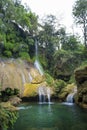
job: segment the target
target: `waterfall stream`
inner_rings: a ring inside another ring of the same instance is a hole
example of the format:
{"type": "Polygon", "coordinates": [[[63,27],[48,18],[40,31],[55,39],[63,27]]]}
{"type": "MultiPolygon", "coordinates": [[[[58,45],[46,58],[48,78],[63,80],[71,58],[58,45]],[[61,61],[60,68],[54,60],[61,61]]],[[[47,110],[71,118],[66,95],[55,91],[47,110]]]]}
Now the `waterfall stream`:
{"type": "Polygon", "coordinates": [[[22,81],[24,85],[26,82],[25,76],[23,72],[22,73],[22,81]]]}
{"type": "Polygon", "coordinates": [[[30,73],[30,71],[28,74],[30,83],[31,83],[33,79],[30,73]]]}
{"type": "Polygon", "coordinates": [[[66,101],[66,102],[70,103],[74,103],[73,102],[74,93],[71,93],[67,96],[66,101]]]}
{"type": "Polygon", "coordinates": [[[39,104],[48,104],[46,103],[50,104],[51,103],[50,98],[50,94],[51,96],[50,92],[50,88],[45,87],[41,86],[38,88],[39,100],[39,104]]]}
{"type": "Polygon", "coordinates": [[[43,75],[43,69],[39,61],[38,54],[38,44],[36,39],[35,42],[35,53],[36,59],[34,65],[41,75],[43,75]]]}
{"type": "Polygon", "coordinates": [[[66,97],[66,102],[69,103],[73,103],[74,101],[74,95],[75,95],[77,91],[77,87],[73,87],[75,88],[73,89],[72,93],[68,94],[67,99],[66,97]]]}
{"type": "Polygon", "coordinates": [[[47,88],[47,91],[48,103],[52,102],[50,100],[50,88],[47,88]]]}

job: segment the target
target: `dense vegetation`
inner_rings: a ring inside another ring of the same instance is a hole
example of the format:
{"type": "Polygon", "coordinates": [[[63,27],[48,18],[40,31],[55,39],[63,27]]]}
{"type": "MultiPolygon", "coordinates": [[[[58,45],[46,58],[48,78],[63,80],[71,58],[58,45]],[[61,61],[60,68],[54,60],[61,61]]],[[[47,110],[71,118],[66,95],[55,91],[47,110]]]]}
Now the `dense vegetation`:
{"type": "Polygon", "coordinates": [[[16,121],[18,116],[18,112],[15,110],[13,110],[13,106],[8,105],[10,104],[7,105],[6,103],[6,107],[3,107],[0,103],[0,130],[4,130],[5,128],[5,130],[9,128],[9,127],[12,128],[12,127],[16,121]]]}
{"type": "MultiPolygon", "coordinates": [[[[82,43],[78,35],[72,34],[67,34],[66,31],[65,27],[61,26],[60,25],[59,21],[57,21],[56,17],[52,15],[49,15],[44,18],[42,24],[38,23],[38,16],[32,12],[29,8],[22,5],[20,0],[0,0],[0,58],[20,58],[28,60],[30,62],[34,62],[35,56],[35,41],[37,41],[39,49],[39,59],[46,73],[48,83],[51,84],[51,79],[50,75],[55,78],[55,79],[60,79],[60,83],[56,80],[55,85],[56,90],[56,94],[61,90],[61,86],[65,86],[65,82],[72,82],[71,80],[73,76],[74,70],[81,65],[87,64],[87,60],[86,62],[87,56],[87,0],[77,0],[73,8],[72,12],[75,18],[76,23],[82,25],[84,33],[84,40],[82,43]]],[[[9,124],[13,124],[15,119],[16,118],[14,114],[10,114],[9,111],[4,110],[0,105],[0,127],[6,128],[9,124]],[[13,118],[12,122],[7,122],[10,121],[10,117],[13,118]],[[5,122],[1,123],[3,119],[5,122]]],[[[8,91],[4,92],[6,93],[7,92],[8,94],[8,91]]]]}
{"type": "Polygon", "coordinates": [[[15,58],[20,57],[29,59],[30,53],[31,55],[30,48],[34,42],[34,41],[31,37],[33,36],[33,32],[37,29],[37,16],[28,9],[21,5],[19,0],[18,1],[12,0],[1,0],[0,3],[0,26],[0,56],[3,57],[9,57],[7,58],[13,57],[15,58]]]}
{"type": "MultiPolygon", "coordinates": [[[[87,56],[86,54],[86,41],[84,41],[85,44],[81,44],[79,37],[74,34],[67,34],[65,28],[60,26],[60,24],[57,20],[55,16],[51,15],[46,16],[43,20],[43,23],[41,24],[38,23],[38,18],[28,7],[24,7],[19,0],[1,0],[0,3],[0,51],[0,57],[5,58],[17,58],[19,57],[23,59],[26,59],[33,62],[35,53],[35,49],[34,45],[36,40],[38,41],[39,51],[39,58],[44,70],[48,71],[50,74],[56,78],[59,77],[57,73],[59,73],[58,70],[59,66],[62,66],[63,71],[64,69],[62,65],[68,62],[68,66],[71,62],[71,66],[69,66],[70,70],[72,69],[72,73],[75,68],[75,66],[78,67],[81,62],[85,60],[87,56]],[[74,65],[74,61],[76,62],[74,65]],[[77,58],[78,55],[78,60],[77,58]]],[[[80,15],[80,13],[79,8],[83,8],[83,6],[76,9],[77,5],[82,6],[77,3],[73,9],[73,13],[76,18],[80,21],[80,19],[78,15],[80,15]]],[[[85,6],[83,13],[85,13],[84,15],[86,15],[86,7],[85,6]]],[[[86,2],[85,0],[82,3],[86,2]]],[[[81,23],[82,25],[82,22],[78,22],[81,23]]],[[[86,25],[86,20],[85,23],[86,25]]]]}
{"type": "Polygon", "coordinates": [[[1,101],[7,102],[5,101],[8,101],[10,97],[15,95],[18,96],[19,94],[19,90],[15,88],[13,89],[12,89],[8,87],[9,88],[5,88],[7,89],[1,91],[1,97],[0,95],[1,101]]]}

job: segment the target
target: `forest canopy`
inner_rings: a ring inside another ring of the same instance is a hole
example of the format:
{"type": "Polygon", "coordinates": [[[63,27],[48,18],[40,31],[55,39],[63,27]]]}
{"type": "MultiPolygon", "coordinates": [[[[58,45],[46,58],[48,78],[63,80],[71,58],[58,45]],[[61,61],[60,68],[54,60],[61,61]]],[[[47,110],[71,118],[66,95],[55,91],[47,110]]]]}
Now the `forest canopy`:
{"type": "MultiPolygon", "coordinates": [[[[81,57],[83,60],[84,61],[87,56],[86,51],[87,53],[86,42],[86,41],[82,43],[78,36],[74,34],[67,34],[64,26],[60,26],[61,22],[59,25],[60,20],[58,22],[56,16],[52,15],[48,15],[43,19],[43,23],[42,24],[38,22],[38,16],[30,10],[30,8],[22,5],[20,0],[0,0],[0,48],[0,57],[3,58],[20,58],[25,59],[29,61],[34,62],[35,56],[35,41],[37,41],[39,50],[39,59],[44,69],[50,73],[51,74],[57,77],[57,74],[58,64],[62,65],[65,61],[69,61],[71,57],[73,60],[77,60],[78,65],[82,62],[81,57]],[[75,57],[79,56],[79,60],[75,57]]],[[[86,6],[84,10],[82,13],[83,7],[82,5],[81,7],[81,0],[78,0],[75,4],[72,12],[76,19],[76,23],[77,22],[81,23],[85,21],[80,22],[80,18],[82,20],[79,16],[83,16],[79,14],[85,13],[84,16],[86,16],[87,11],[87,10],[86,6]],[[80,13],[79,8],[81,8],[81,12],[80,13]]],[[[83,5],[87,1],[83,0],[83,5]]],[[[87,20],[85,22],[85,27],[87,23],[87,20]]],[[[85,36],[87,32],[85,30],[85,36]]],[[[86,17],[84,18],[87,19],[86,17]]]]}

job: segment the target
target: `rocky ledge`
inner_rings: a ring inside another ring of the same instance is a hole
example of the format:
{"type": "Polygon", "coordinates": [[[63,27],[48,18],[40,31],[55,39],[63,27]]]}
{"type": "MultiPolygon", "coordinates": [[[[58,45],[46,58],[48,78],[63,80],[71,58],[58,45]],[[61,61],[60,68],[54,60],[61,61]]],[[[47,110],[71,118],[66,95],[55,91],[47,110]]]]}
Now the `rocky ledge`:
{"type": "Polygon", "coordinates": [[[87,108],[87,66],[84,67],[79,69],[75,71],[75,77],[77,85],[77,91],[78,89],[75,99],[76,103],[77,103],[82,106],[82,107],[87,108]]]}

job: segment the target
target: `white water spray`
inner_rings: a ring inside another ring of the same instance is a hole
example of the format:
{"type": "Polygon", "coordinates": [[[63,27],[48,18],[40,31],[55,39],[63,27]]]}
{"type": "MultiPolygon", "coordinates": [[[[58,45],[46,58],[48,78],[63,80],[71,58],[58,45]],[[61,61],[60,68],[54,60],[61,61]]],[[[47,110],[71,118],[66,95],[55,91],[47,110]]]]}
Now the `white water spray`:
{"type": "Polygon", "coordinates": [[[35,40],[35,51],[36,59],[34,65],[41,75],[43,75],[43,69],[39,61],[38,54],[38,47],[37,40],[35,40]]]}
{"type": "Polygon", "coordinates": [[[41,86],[38,88],[39,100],[39,104],[50,104],[51,102],[50,96],[51,98],[50,88],[45,87],[41,86]]]}
{"type": "Polygon", "coordinates": [[[51,101],[50,100],[50,88],[47,88],[47,93],[48,101],[49,105],[51,101]]]}
{"type": "Polygon", "coordinates": [[[77,92],[77,88],[76,86],[73,90],[73,92],[68,95],[66,99],[66,102],[69,103],[73,103],[73,99],[76,92],[77,92]]]}
{"type": "Polygon", "coordinates": [[[31,72],[28,73],[29,79],[30,84],[31,83],[33,79],[30,73],[31,72]]]}
{"type": "Polygon", "coordinates": [[[23,72],[22,73],[22,81],[24,85],[26,82],[25,76],[23,72]]]}

